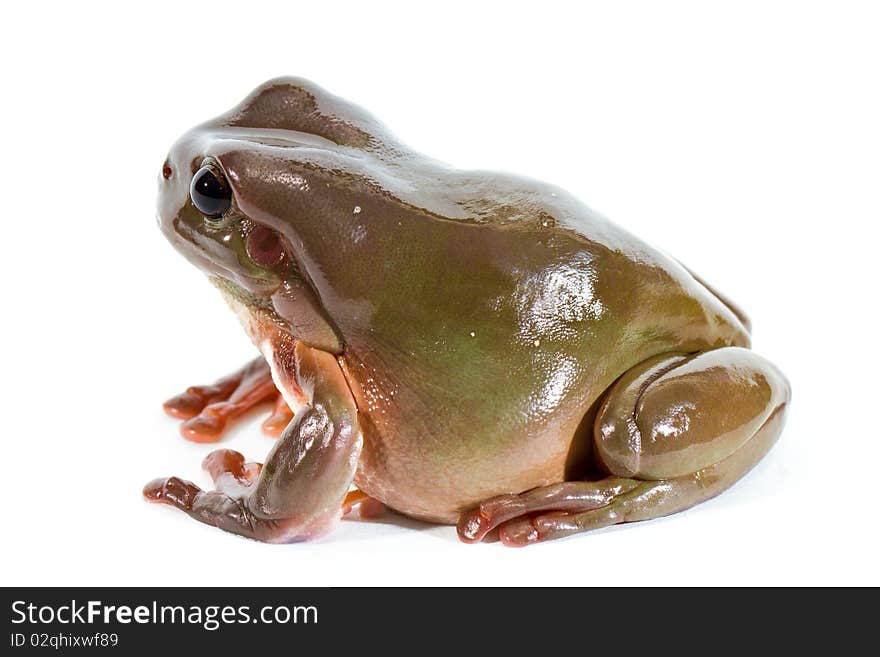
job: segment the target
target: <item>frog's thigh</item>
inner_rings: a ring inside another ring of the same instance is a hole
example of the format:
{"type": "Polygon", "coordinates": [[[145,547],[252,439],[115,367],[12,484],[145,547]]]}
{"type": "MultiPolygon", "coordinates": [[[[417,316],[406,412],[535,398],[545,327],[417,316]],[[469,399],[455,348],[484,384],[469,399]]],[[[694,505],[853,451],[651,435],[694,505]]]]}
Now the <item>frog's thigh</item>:
{"type": "Polygon", "coordinates": [[[789,400],[789,385],[776,367],[748,349],[730,347],[688,356],[676,355],[660,356],[645,362],[623,375],[612,388],[598,414],[595,427],[595,442],[598,456],[609,472],[617,476],[654,480],[674,478],[692,473],[723,460],[748,442],[775,411],[789,400]]]}
{"type": "Polygon", "coordinates": [[[642,363],[623,375],[609,392],[597,416],[595,428],[596,452],[611,476],[599,482],[572,482],[482,504],[478,515],[471,511],[469,521],[489,517],[481,523],[481,535],[491,525],[500,525],[500,536],[506,544],[520,545],[614,524],[658,517],[679,511],[721,493],[751,469],[775,442],[781,430],[790,390],[786,380],[776,367],[747,349],[726,348],[694,355],[674,354],[660,356],[642,363]]]}
{"type": "Polygon", "coordinates": [[[203,491],[191,483],[174,477],[152,481],[143,491],[147,499],[176,506],[196,519],[234,533],[269,542],[288,542],[307,539],[324,532],[342,515],[343,505],[354,475],[362,445],[362,435],[357,422],[356,406],[338,364],[333,355],[306,347],[300,343],[296,345],[295,354],[277,354],[296,367],[296,377],[309,391],[309,402],[292,420],[262,466],[245,463],[242,456],[226,449],[216,452],[206,459],[205,466],[211,473],[219,490],[203,491]]]}

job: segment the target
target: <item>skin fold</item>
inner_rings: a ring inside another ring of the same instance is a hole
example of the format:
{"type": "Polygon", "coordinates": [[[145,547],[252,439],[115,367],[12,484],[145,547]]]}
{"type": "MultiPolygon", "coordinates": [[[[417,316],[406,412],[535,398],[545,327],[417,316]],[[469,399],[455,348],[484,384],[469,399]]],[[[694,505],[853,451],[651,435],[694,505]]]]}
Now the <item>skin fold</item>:
{"type": "Polygon", "coordinates": [[[211,386],[194,386],[166,403],[166,411],[184,420],[183,435],[206,443],[219,438],[227,422],[254,405],[282,395],[264,429],[280,438],[262,467],[225,450],[205,460],[219,490],[207,492],[176,478],[155,480],[144,489],[147,499],[175,505],[201,521],[263,541],[300,541],[324,532],[355,503],[375,511],[379,503],[418,519],[457,525],[462,541],[478,542],[495,530],[508,545],[522,545],[605,525],[666,515],[716,495],[745,474],[777,440],[790,396],[789,385],[777,368],[749,350],[749,322],[741,311],[676,261],[614,225],[557,187],[507,174],[456,170],[407,149],[364,111],[299,78],[269,80],[230,111],[189,131],[172,147],[160,176],[159,226],[175,248],[207,274],[228,301],[262,356],[211,386]],[[194,191],[205,179],[229,196],[218,214],[194,191]]]}

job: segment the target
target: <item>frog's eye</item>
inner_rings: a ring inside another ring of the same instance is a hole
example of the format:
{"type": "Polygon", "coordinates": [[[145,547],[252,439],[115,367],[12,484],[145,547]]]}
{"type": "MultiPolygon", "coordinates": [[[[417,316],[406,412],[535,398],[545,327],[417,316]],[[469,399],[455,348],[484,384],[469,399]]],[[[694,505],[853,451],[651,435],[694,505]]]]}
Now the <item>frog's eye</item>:
{"type": "Polygon", "coordinates": [[[210,218],[217,218],[224,214],[231,204],[231,190],[225,177],[215,166],[208,164],[200,168],[193,177],[190,189],[190,195],[193,203],[200,212],[210,218]]]}

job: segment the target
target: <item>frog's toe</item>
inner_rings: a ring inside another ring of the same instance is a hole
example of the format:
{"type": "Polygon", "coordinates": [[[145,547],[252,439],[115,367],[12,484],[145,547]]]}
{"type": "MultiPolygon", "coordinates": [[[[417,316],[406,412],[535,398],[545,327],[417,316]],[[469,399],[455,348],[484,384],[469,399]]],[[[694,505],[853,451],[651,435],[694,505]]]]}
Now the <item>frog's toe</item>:
{"type": "MultiPolygon", "coordinates": [[[[462,514],[457,525],[458,536],[463,542],[470,543],[481,541],[495,528],[507,526],[507,535],[530,536],[534,531],[526,526],[528,518],[541,511],[562,512],[580,512],[596,509],[606,505],[616,496],[639,485],[635,480],[616,477],[611,477],[594,482],[585,481],[565,482],[537,488],[518,495],[503,495],[488,499],[475,508],[462,514]]],[[[517,544],[518,539],[504,540],[505,532],[501,532],[501,540],[508,544],[517,544]]],[[[534,542],[538,537],[522,543],[534,542]]]]}
{"type": "Polygon", "coordinates": [[[522,547],[537,542],[541,538],[531,518],[525,517],[515,519],[502,524],[499,529],[499,537],[501,541],[505,546],[514,547],[522,547]]]}
{"type": "Polygon", "coordinates": [[[230,418],[229,405],[223,402],[208,406],[195,416],[184,421],[179,428],[182,436],[193,442],[204,443],[216,442],[221,438],[230,418]]]}
{"type": "Polygon", "coordinates": [[[143,497],[149,501],[165,503],[183,509],[191,506],[196,495],[202,491],[194,483],[175,477],[156,478],[143,487],[143,497]]]}
{"type": "Polygon", "coordinates": [[[626,522],[628,505],[624,502],[620,504],[616,503],[581,513],[555,512],[519,518],[503,523],[499,528],[499,536],[502,543],[509,547],[522,547],[527,545],[626,522]]]}
{"type": "Polygon", "coordinates": [[[213,450],[203,461],[202,466],[210,475],[216,488],[230,495],[241,494],[256,482],[262,469],[262,464],[255,462],[247,462],[242,454],[237,451],[226,449],[213,450]]]}
{"type": "Polygon", "coordinates": [[[262,427],[264,434],[274,438],[278,438],[294,417],[294,414],[286,402],[282,394],[278,394],[276,401],[275,406],[271,415],[264,420],[262,427]]]}
{"type": "MultiPolygon", "coordinates": [[[[221,438],[230,421],[257,406],[279,396],[272,379],[270,369],[264,358],[258,357],[237,371],[209,385],[190,386],[186,391],[167,400],[163,406],[168,415],[183,420],[180,429],[182,436],[189,440],[202,443],[215,442],[221,438]]],[[[263,428],[277,436],[282,431],[276,428],[285,419],[279,403],[271,417],[270,428],[263,428]]]]}
{"type": "Polygon", "coordinates": [[[384,513],[386,506],[381,502],[371,497],[366,493],[357,489],[348,492],[343,502],[342,509],[342,516],[348,515],[357,506],[361,519],[372,519],[380,516],[384,513]]]}
{"type": "Polygon", "coordinates": [[[461,541],[468,543],[478,542],[488,533],[490,524],[490,518],[482,512],[480,508],[477,508],[462,514],[457,524],[457,532],[461,541]]]}
{"type": "Polygon", "coordinates": [[[168,415],[178,419],[187,420],[198,415],[207,403],[208,397],[206,393],[206,387],[191,387],[184,392],[169,399],[163,404],[163,408],[168,415]]]}

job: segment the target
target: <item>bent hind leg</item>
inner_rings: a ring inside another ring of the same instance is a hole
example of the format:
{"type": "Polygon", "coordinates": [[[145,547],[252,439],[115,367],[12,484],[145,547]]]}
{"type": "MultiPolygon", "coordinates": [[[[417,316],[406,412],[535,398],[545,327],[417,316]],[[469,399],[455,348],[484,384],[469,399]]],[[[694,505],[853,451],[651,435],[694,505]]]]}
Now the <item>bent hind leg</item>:
{"type": "Polygon", "coordinates": [[[497,526],[504,544],[519,546],[615,524],[654,518],[680,511],[721,493],[748,472],[770,449],[781,432],[790,395],[790,385],[776,367],[747,349],[726,348],[692,355],[670,354],[653,358],[625,373],[611,389],[597,416],[594,437],[600,463],[612,476],[597,482],[570,482],[536,489],[523,494],[496,497],[463,514],[458,525],[459,536],[466,542],[476,542],[497,526]]]}

